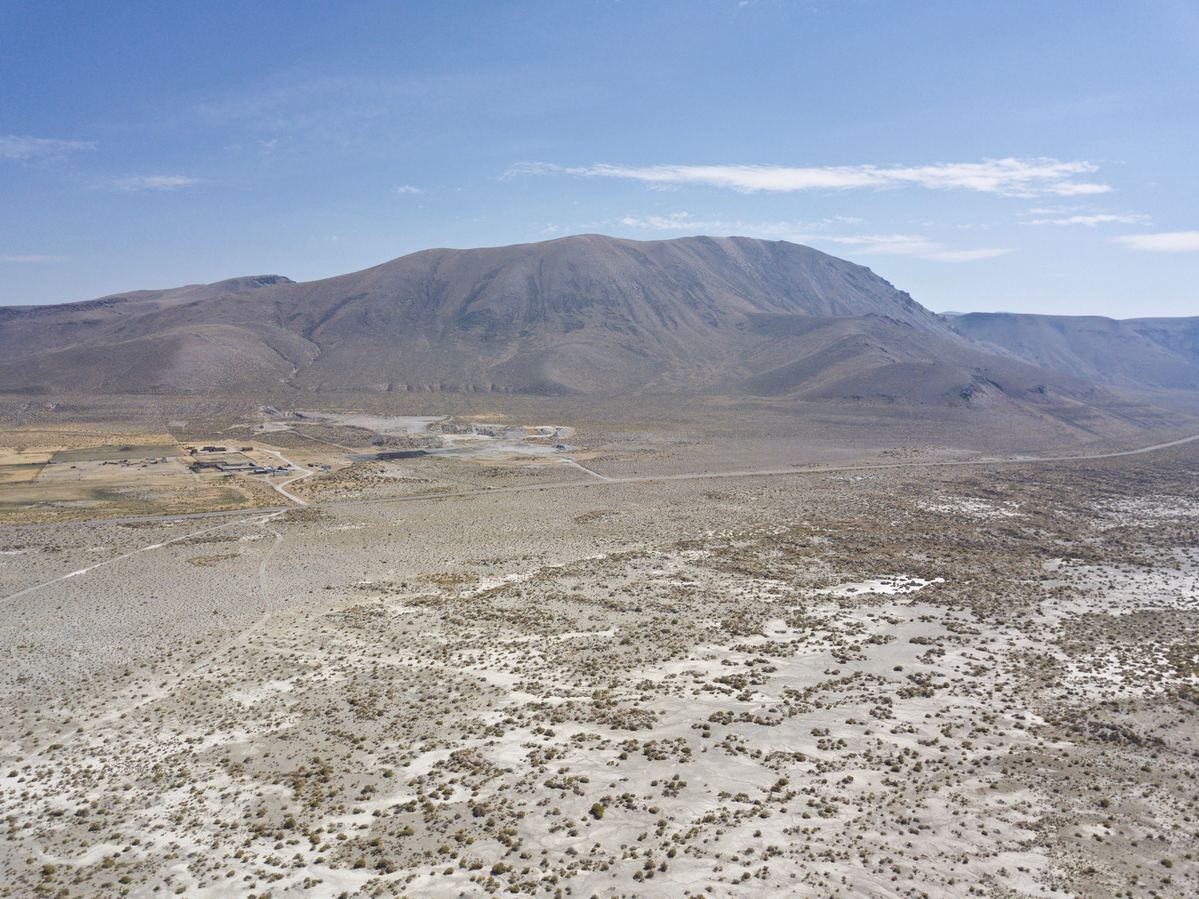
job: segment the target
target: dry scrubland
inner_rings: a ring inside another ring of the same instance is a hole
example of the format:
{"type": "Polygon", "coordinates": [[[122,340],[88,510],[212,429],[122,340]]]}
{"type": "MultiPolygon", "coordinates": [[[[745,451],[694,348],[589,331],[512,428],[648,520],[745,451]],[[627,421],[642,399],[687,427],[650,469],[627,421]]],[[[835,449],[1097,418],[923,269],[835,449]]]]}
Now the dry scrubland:
{"type": "MultiPolygon", "coordinates": [[[[578,421],[572,465],[561,455],[437,456],[348,464],[346,454],[369,447],[370,433],[341,424],[307,424],[290,431],[228,430],[228,441],[263,440],[301,465],[331,467],[290,487],[309,507],[198,519],[73,521],[81,510],[0,527],[0,594],[4,607],[0,689],[8,712],[0,724],[0,896],[448,896],[508,893],[585,896],[1185,896],[1199,892],[1199,728],[1199,443],[1124,459],[987,468],[912,468],[735,479],[610,483],[600,477],[750,465],[767,455],[768,436],[711,436],[701,448],[697,428],[591,430],[578,421]]],[[[879,461],[954,456],[950,450],[897,441],[852,452],[879,461]]],[[[174,442],[210,438],[215,424],[192,417],[167,429],[174,442]]],[[[774,457],[799,462],[804,447],[778,442],[774,457]]],[[[818,457],[849,455],[829,444],[809,444],[818,457]]]]}

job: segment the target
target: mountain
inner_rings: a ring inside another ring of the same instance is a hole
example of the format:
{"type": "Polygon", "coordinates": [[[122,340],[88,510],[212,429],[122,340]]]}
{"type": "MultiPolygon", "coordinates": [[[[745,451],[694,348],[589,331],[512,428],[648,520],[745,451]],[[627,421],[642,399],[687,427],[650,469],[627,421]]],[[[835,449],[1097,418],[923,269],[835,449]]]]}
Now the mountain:
{"type": "Polygon", "coordinates": [[[1179,318],[1149,318],[1120,320],[1091,316],[1059,316],[1001,313],[969,313],[948,318],[950,325],[961,334],[1001,350],[1034,365],[1072,375],[1107,387],[1143,391],[1199,391],[1199,317],[1179,318]]]}
{"type": "Polygon", "coordinates": [[[751,239],[698,237],[643,242],[586,234],[539,243],[483,249],[435,249],[412,254],[363,271],[302,284],[276,276],[241,278],[210,285],[116,295],[74,305],[0,308],[0,392],[189,393],[220,391],[364,392],[445,391],[610,396],[639,394],[716,394],[810,401],[1008,407],[1052,415],[1101,403],[1104,397],[1079,372],[1051,372],[967,336],[868,269],[800,245],[751,239]]]}
{"type": "Polygon", "coordinates": [[[0,307],[0,392],[146,392],[156,389],[200,390],[228,381],[230,372],[246,367],[252,372],[267,369],[290,371],[290,366],[279,364],[271,345],[281,346],[292,355],[302,355],[305,343],[282,329],[222,321],[219,316],[206,316],[202,310],[222,298],[294,283],[279,275],[234,278],[208,285],[193,285],[167,290],[147,290],[111,295],[85,302],[45,306],[0,307]],[[192,319],[191,324],[175,326],[166,323],[179,316],[192,319]]]}

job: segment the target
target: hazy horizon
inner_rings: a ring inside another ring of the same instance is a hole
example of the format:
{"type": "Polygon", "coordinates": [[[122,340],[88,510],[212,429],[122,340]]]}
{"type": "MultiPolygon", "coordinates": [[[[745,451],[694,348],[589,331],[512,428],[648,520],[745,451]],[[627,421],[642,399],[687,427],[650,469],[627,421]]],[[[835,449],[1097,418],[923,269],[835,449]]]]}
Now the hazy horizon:
{"type": "MultiPolygon", "coordinates": [[[[27,303],[23,304],[8,304],[12,306],[52,305],[61,305],[92,300],[115,294],[172,289],[182,287],[202,285],[248,277],[280,276],[299,283],[307,283],[325,280],[352,273],[353,272],[338,272],[307,279],[293,278],[285,272],[265,271],[247,271],[216,278],[212,280],[170,284],[159,284],[141,285],[131,288],[113,290],[87,297],[81,297],[56,303],[42,304],[27,303]]],[[[1004,308],[976,309],[938,308],[922,303],[927,309],[940,315],[963,315],[982,312],[1005,314],[1052,315],[1056,313],[1048,312],[1044,313],[1033,310],[1020,310],[1004,308]]],[[[682,239],[690,237],[708,237],[717,236],[740,237],[751,237],[747,235],[707,235],[695,234],[666,238],[621,238],[641,241],[682,239]]],[[[1135,319],[1159,317],[1147,312],[1147,314],[1136,314],[1104,316],[1116,319],[1135,319]]],[[[599,232],[579,232],[575,234],[560,235],[556,238],[546,238],[550,240],[591,235],[599,232]]],[[[463,246],[422,247],[423,250],[449,249],[454,250],[473,249],[463,246]]],[[[859,263],[885,278],[886,274],[871,267],[868,259],[859,263]]],[[[1084,311],[1066,314],[1082,316],[1103,315],[1084,311]]],[[[393,261],[394,258],[366,266],[367,269],[393,261]]],[[[494,244],[487,247],[498,248],[520,244],[494,244]]],[[[1188,313],[1184,312],[1177,315],[1181,317],[1193,317],[1188,313]]],[[[905,289],[902,284],[895,284],[900,291],[905,289]]],[[[1176,317],[1168,314],[1160,317],[1176,317]]],[[[784,241],[790,243],[798,243],[794,241],[784,241]]],[[[1199,315],[1198,309],[1193,315],[1199,315]]],[[[798,244],[806,246],[812,245],[798,244]]]]}

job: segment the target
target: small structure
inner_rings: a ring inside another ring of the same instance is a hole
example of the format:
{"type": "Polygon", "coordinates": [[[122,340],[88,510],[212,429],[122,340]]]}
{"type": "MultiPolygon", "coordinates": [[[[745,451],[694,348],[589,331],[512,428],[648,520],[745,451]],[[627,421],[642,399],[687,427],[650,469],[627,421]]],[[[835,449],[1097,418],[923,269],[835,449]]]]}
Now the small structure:
{"type": "Polygon", "coordinates": [[[492,423],[480,423],[472,426],[472,430],[474,434],[483,436],[498,437],[504,436],[509,429],[507,425],[492,423]]]}

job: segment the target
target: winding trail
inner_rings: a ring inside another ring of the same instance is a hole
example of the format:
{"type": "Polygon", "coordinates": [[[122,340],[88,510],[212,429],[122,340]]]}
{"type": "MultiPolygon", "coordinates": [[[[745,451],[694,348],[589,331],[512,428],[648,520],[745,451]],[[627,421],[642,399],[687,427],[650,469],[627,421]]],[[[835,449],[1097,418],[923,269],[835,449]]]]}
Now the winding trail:
{"type": "Polygon", "coordinates": [[[259,448],[264,452],[274,456],[290,467],[294,468],[303,473],[277,483],[270,481],[268,477],[266,481],[276,491],[300,507],[307,507],[309,503],[287,490],[287,486],[298,481],[313,475],[315,471],[303,467],[287,458],[280,452],[263,448],[259,448]]]}
{"type": "MultiPolygon", "coordinates": [[[[46,587],[72,579],[115,564],[140,554],[181,542],[243,523],[243,517],[238,517],[231,521],[227,521],[222,524],[181,535],[127,552],[52,579],[23,589],[0,599],[0,604],[8,603],[46,587]]],[[[263,521],[276,517],[286,510],[279,510],[268,515],[263,521]]],[[[177,516],[164,518],[163,520],[176,520],[177,516]]],[[[260,514],[264,510],[253,510],[260,514]]]]}
{"type": "Polygon", "coordinates": [[[269,526],[269,522],[283,513],[275,513],[263,517],[257,522],[274,536],[274,541],[270,548],[263,553],[258,570],[258,582],[260,595],[263,605],[263,612],[253,623],[226,639],[171,680],[163,683],[133,701],[110,710],[87,726],[102,725],[118,719],[146,705],[173,693],[188,679],[205,669],[230,650],[242,645],[254,634],[262,630],[270,619],[265,573],[271,558],[284,540],[283,535],[269,526]]]}
{"type": "Polygon", "coordinates": [[[819,466],[803,467],[802,463],[782,468],[698,472],[640,476],[608,477],[588,469],[583,469],[597,478],[592,480],[488,487],[455,492],[333,501],[319,505],[328,508],[378,504],[433,501],[454,498],[545,490],[581,489],[615,485],[648,484],[668,482],[765,477],[818,475],[864,471],[914,468],[979,467],[1047,464],[1101,460],[1146,454],[1190,443],[1199,439],[1198,434],[1170,441],[1134,449],[1101,453],[1038,457],[982,458],[951,460],[918,460],[884,463],[862,463],[834,466],[819,466]]]}
{"type": "MultiPolygon", "coordinates": [[[[369,505],[435,501],[495,494],[567,489],[582,489],[616,485],[650,484],[665,482],[808,475],[911,468],[970,467],[1052,464],[1100,460],[1143,455],[1191,443],[1199,439],[1198,434],[1169,441],[1127,450],[1090,454],[1075,454],[1041,457],[913,461],[808,467],[795,466],[780,468],[670,474],[646,476],[608,477],[584,468],[592,477],[584,481],[577,481],[478,488],[454,492],[335,501],[317,504],[312,507],[339,508],[369,505]]],[[[238,524],[245,514],[269,512],[268,520],[282,514],[286,509],[261,509],[245,510],[234,520],[137,549],[87,567],[23,589],[0,599],[0,604],[9,603],[49,586],[113,565],[133,556],[238,524]]],[[[274,486],[277,491],[301,507],[310,507],[308,503],[286,490],[287,485],[313,474],[310,469],[301,469],[305,473],[274,486]]],[[[146,516],[136,521],[173,521],[195,516],[146,516]]],[[[291,465],[282,454],[269,451],[291,465]]],[[[196,513],[201,517],[211,513],[196,513]]]]}
{"type": "Polygon", "coordinates": [[[561,463],[569,465],[586,473],[601,481],[610,481],[613,479],[586,466],[571,458],[563,458],[561,463]]]}
{"type": "MultiPolygon", "coordinates": [[[[1199,439],[1197,434],[1166,442],[1127,450],[1099,453],[1041,457],[981,458],[954,460],[919,460],[885,463],[859,463],[837,466],[809,466],[799,463],[783,468],[699,472],[618,477],[604,475],[569,459],[591,476],[591,480],[471,488],[459,491],[376,498],[309,503],[285,491],[279,492],[303,507],[330,508],[376,504],[431,501],[491,494],[594,487],[603,485],[650,484],[657,482],[760,477],[816,475],[875,470],[975,466],[1028,465],[1108,459],[1146,454],[1190,443],[1199,439]]],[[[134,524],[202,519],[226,516],[243,516],[286,511],[286,507],[254,507],[240,509],[160,515],[128,516],[77,521],[73,524],[134,524]]]]}

